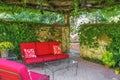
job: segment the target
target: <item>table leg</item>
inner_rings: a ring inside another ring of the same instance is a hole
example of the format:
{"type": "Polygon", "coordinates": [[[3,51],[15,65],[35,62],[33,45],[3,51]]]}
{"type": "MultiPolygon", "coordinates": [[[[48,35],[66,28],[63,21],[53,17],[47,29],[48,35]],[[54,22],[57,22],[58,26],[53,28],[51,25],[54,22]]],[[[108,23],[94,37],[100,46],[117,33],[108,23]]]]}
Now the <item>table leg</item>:
{"type": "Polygon", "coordinates": [[[78,63],[76,63],[76,74],[77,76],[78,64],[78,63]]]}
{"type": "Polygon", "coordinates": [[[52,71],[52,80],[54,80],[54,71],[52,71]]]}
{"type": "Polygon", "coordinates": [[[69,63],[70,63],[68,58],[67,63],[67,70],[69,70],[69,63]]]}

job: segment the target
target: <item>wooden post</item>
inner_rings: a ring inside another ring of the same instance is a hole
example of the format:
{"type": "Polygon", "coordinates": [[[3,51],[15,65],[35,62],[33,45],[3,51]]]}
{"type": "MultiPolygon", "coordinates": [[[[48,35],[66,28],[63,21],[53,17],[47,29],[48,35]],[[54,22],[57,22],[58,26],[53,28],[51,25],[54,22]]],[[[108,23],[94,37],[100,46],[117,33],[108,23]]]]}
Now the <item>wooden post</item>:
{"type": "Polygon", "coordinates": [[[70,25],[70,20],[69,16],[70,18],[69,14],[65,14],[64,17],[65,21],[65,25],[71,26],[70,25]]]}
{"type": "Polygon", "coordinates": [[[65,25],[69,28],[69,36],[67,36],[66,35],[66,39],[69,37],[69,40],[66,40],[66,44],[67,43],[66,47],[68,48],[67,51],[68,53],[70,49],[70,16],[69,14],[64,14],[65,25]]]}

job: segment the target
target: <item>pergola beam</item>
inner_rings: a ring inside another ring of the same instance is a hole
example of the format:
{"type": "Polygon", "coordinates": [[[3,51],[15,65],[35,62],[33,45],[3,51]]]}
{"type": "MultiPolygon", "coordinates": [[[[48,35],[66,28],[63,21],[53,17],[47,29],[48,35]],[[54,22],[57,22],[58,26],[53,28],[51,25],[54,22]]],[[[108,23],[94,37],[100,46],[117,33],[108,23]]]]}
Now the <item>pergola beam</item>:
{"type": "MultiPolygon", "coordinates": [[[[11,0],[0,0],[2,2],[6,2],[4,3],[11,4],[21,6],[23,7],[34,8],[38,9],[52,12],[63,13],[64,14],[69,13],[74,10],[74,0],[43,0],[42,6],[36,1],[38,0],[29,0],[25,3],[24,4],[23,0],[13,0],[15,1],[11,0]]],[[[109,5],[107,6],[111,5],[120,4],[120,1],[118,0],[117,0],[113,3],[111,4],[107,4],[106,0],[101,0],[103,1],[99,2],[96,0],[90,0],[80,1],[78,0],[79,8],[79,10],[84,10],[99,9],[104,8],[104,6],[109,5]]]]}

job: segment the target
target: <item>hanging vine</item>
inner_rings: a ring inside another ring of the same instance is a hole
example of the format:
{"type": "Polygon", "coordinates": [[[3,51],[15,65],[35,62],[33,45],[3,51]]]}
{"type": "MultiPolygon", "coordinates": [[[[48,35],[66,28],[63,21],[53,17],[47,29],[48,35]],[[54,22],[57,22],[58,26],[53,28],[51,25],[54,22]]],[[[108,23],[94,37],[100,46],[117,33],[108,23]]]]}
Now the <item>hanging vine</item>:
{"type": "Polygon", "coordinates": [[[78,0],[74,0],[74,9],[76,13],[79,11],[79,5],[78,0]]]}
{"type": "Polygon", "coordinates": [[[24,5],[25,7],[28,0],[23,0],[24,5]]]}
{"type": "Polygon", "coordinates": [[[43,11],[43,7],[42,6],[43,0],[37,0],[38,5],[39,4],[40,11],[43,15],[44,14],[43,11]]]}

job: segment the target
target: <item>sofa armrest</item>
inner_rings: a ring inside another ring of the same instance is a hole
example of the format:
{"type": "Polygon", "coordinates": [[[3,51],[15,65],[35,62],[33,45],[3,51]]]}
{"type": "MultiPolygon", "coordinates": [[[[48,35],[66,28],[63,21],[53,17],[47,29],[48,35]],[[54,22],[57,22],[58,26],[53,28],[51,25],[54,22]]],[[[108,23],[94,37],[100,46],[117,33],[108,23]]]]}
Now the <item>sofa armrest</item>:
{"type": "Polygon", "coordinates": [[[32,80],[50,80],[50,77],[46,75],[37,73],[35,72],[30,71],[31,76],[32,80]]]}

